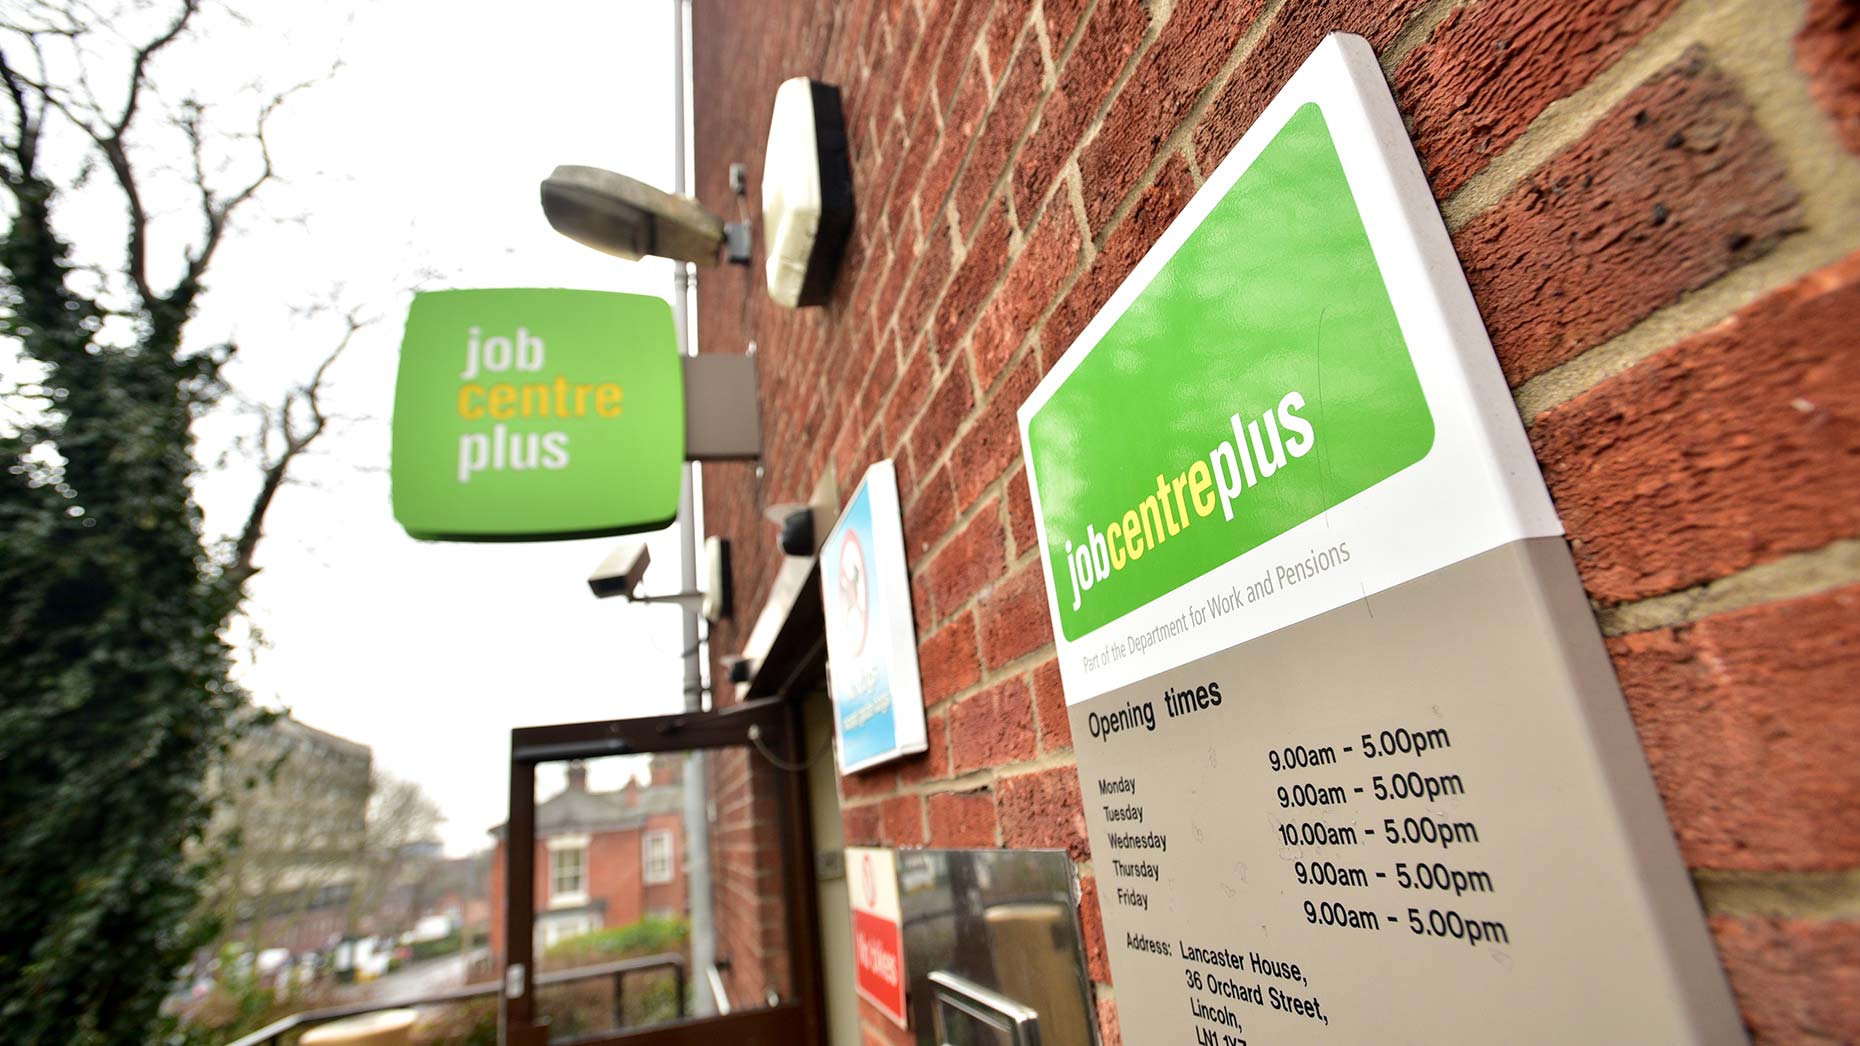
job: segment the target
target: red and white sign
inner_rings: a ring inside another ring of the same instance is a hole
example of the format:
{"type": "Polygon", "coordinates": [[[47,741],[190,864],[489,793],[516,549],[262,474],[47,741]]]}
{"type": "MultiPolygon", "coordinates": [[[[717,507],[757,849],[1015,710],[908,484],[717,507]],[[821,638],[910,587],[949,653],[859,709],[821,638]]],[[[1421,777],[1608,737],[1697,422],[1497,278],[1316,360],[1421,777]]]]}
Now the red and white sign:
{"type": "Polygon", "coordinates": [[[909,1027],[906,1006],[907,977],[904,962],[895,852],[883,849],[849,848],[846,852],[858,993],[901,1027],[909,1027]]]}

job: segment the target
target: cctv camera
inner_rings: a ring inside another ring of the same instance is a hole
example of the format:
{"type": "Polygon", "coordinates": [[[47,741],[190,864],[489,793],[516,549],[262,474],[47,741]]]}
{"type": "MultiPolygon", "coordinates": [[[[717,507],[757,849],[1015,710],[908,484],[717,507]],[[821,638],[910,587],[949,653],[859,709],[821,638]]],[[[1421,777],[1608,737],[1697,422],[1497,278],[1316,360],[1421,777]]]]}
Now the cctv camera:
{"type": "Polygon", "coordinates": [[[649,550],[644,543],[630,542],[621,545],[605,558],[588,579],[589,588],[598,599],[616,596],[631,598],[649,564],[649,550]]]}
{"type": "Polygon", "coordinates": [[[541,185],[541,203],[548,221],[558,232],[596,250],[630,260],[654,255],[702,265],[714,265],[725,237],[724,222],[691,198],[670,194],[624,175],[593,167],[561,165],[541,185]]]}
{"type": "Polygon", "coordinates": [[[728,682],[735,684],[751,682],[756,667],[755,662],[748,658],[738,655],[724,655],[721,659],[726,670],[728,682]]]}

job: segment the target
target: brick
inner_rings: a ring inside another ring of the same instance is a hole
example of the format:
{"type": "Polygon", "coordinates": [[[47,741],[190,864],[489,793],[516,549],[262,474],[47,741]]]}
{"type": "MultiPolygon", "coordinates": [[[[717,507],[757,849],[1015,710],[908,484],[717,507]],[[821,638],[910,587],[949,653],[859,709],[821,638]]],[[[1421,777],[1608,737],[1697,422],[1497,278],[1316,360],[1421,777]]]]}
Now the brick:
{"type": "Polygon", "coordinates": [[[940,847],[987,848],[996,847],[997,827],[993,796],[989,790],[962,793],[946,793],[930,796],[926,802],[930,828],[929,845],[940,847]]]}
{"type": "Polygon", "coordinates": [[[936,314],[932,330],[939,360],[947,359],[960,345],[998,283],[1007,265],[1011,228],[1006,202],[1002,200],[991,209],[986,220],[975,236],[951,280],[936,314]]]}
{"type": "Polygon", "coordinates": [[[1047,206],[1010,268],[1005,284],[989,303],[972,336],[970,346],[975,375],[986,387],[1024,342],[1039,319],[1078,266],[1083,244],[1079,224],[1071,206],[1047,206]]]}
{"type": "Polygon", "coordinates": [[[931,94],[932,72],[944,35],[942,31],[947,24],[938,11],[933,10],[927,5],[922,14],[922,20],[916,44],[894,82],[899,108],[909,117],[914,118],[920,112],[929,118],[932,131],[936,128],[935,116],[931,112],[931,94]]]}
{"type": "Polygon", "coordinates": [[[1041,564],[1036,561],[1024,566],[990,589],[981,594],[978,600],[982,637],[981,648],[986,664],[994,668],[1053,643],[1041,564]]]}
{"type": "Polygon", "coordinates": [[[884,766],[839,777],[842,796],[847,800],[870,799],[889,795],[897,791],[897,777],[894,767],[884,766]]]}
{"type": "Polygon", "coordinates": [[[915,340],[926,325],[926,321],[942,293],[951,271],[952,249],[947,236],[940,233],[930,237],[924,244],[901,300],[895,318],[907,350],[907,358],[916,350],[915,340]]]}
{"type": "Polygon", "coordinates": [[[1604,605],[1680,589],[1860,531],[1860,380],[1852,361],[1853,330],[1860,329],[1860,253],[1754,302],[1721,325],[1693,336],[1539,417],[1529,432],[1590,595],[1604,605]]]}
{"type": "Polygon", "coordinates": [[[1697,47],[1632,91],[1581,139],[1543,163],[1500,202],[1462,228],[1454,238],[1507,379],[1516,385],[1623,331],[1655,310],[1767,253],[1788,233],[1802,227],[1801,197],[1735,84],[1697,47]]]}
{"type": "Polygon", "coordinates": [[[1031,672],[1041,751],[1048,752],[1070,749],[1073,744],[1062,681],[1057,658],[1041,664],[1031,672]]]}
{"type": "Polygon", "coordinates": [[[1101,1046],[1123,1046],[1120,1021],[1115,999],[1104,993],[1096,993],[1095,998],[1095,1005],[1098,1016],[1101,1046]]]}
{"type": "MultiPolygon", "coordinates": [[[[921,562],[921,557],[951,526],[955,517],[955,504],[947,467],[938,469],[916,492],[916,497],[904,515],[904,534],[908,562],[915,565],[921,562]]],[[[900,474],[900,491],[905,492],[910,489],[904,485],[900,474]]]]}
{"type": "Polygon", "coordinates": [[[936,621],[927,585],[921,575],[911,581],[911,599],[915,625],[920,634],[936,621]]]}
{"type": "Polygon", "coordinates": [[[1397,68],[1392,87],[1436,196],[1445,199],[1511,144],[1549,105],[1575,91],[1645,36],[1678,5],[1678,0],[1578,0],[1555,4],[1522,4],[1506,0],[1485,0],[1456,9],[1397,68]]]}
{"type": "Polygon", "coordinates": [[[1079,25],[1079,18],[1090,5],[1090,0],[1042,0],[1042,17],[1054,55],[1061,53],[1079,25]]]}
{"type": "Polygon", "coordinates": [[[1687,626],[1614,638],[1609,647],[1684,854],[1692,866],[1736,870],[1832,870],[1860,864],[1860,820],[1854,816],[1854,797],[1860,794],[1860,626],[1860,585],[1718,615],[1687,626]]]}
{"type": "Polygon", "coordinates": [[[881,829],[886,845],[922,846],[926,840],[923,819],[923,799],[914,795],[902,795],[884,801],[881,805],[881,829]]]}
{"type": "Polygon", "coordinates": [[[1030,691],[1022,678],[1016,677],[997,684],[956,703],[950,713],[950,744],[953,773],[957,775],[1021,762],[1034,756],[1038,748],[1030,691]]]}
{"type": "Polygon", "coordinates": [[[1717,917],[1710,922],[1721,958],[1754,1040],[1761,1043],[1849,1043],[1860,1041],[1860,920],[1819,922],[1803,920],[1717,917]]]}
{"type": "Polygon", "coordinates": [[[842,811],[842,824],[846,845],[877,845],[880,841],[882,831],[881,827],[880,808],[876,803],[862,806],[845,806],[842,811]]]}
{"type": "MultiPolygon", "coordinates": [[[[1038,104],[1044,91],[1044,62],[1037,44],[1018,51],[1005,79],[998,86],[994,103],[982,124],[969,159],[957,181],[953,197],[958,216],[958,228],[965,230],[973,227],[997,182],[1007,171],[1013,147],[1038,110],[1038,104]]],[[[1014,0],[1003,0],[1004,6],[1012,6],[1014,0]]]]}
{"type": "Polygon", "coordinates": [[[948,197],[963,162],[969,153],[988,102],[988,89],[978,65],[964,78],[944,123],[935,154],[931,159],[918,189],[918,212],[924,229],[937,230],[948,197]]]}
{"type": "Polygon", "coordinates": [[[976,649],[974,612],[965,612],[919,644],[919,664],[926,706],[933,706],[976,683],[980,677],[980,667],[976,649]]]}
{"type": "MultiPolygon", "coordinates": [[[[857,277],[856,289],[843,314],[837,317],[833,335],[844,340],[855,353],[862,347],[878,346],[881,352],[891,347],[880,325],[882,312],[887,318],[897,302],[883,298],[894,264],[900,264],[897,259],[907,251],[901,247],[894,249],[887,245],[877,245],[867,259],[862,270],[843,269],[846,275],[857,277]]],[[[889,242],[892,238],[880,219],[878,228],[869,233],[873,239],[889,242]]],[[[877,386],[876,393],[881,396],[888,386],[877,386]]]]}
{"type": "Polygon", "coordinates": [[[886,444],[881,430],[875,425],[861,450],[856,468],[855,479],[863,474],[874,464],[885,458],[884,448],[886,444]]]}
{"type": "Polygon", "coordinates": [[[934,611],[938,617],[946,616],[969,601],[976,592],[1000,576],[1005,570],[1005,535],[1000,520],[1000,505],[997,499],[982,507],[965,527],[940,550],[927,568],[927,581],[934,611]]]}
{"type": "MultiPolygon", "coordinates": [[[[1021,34],[1028,24],[1034,0],[997,0],[985,31],[991,79],[999,83],[1011,58],[1019,58],[1015,49],[1021,34]]],[[[1037,55],[1039,48],[1037,39],[1030,32],[1020,45],[1022,51],[1032,51],[1037,55]]]]}
{"type": "Polygon", "coordinates": [[[1037,542],[1037,530],[1031,500],[1027,471],[1023,468],[1016,471],[1005,483],[1008,500],[1009,535],[1012,543],[1011,556],[1016,559],[1034,548],[1037,542]]]}
{"type": "Polygon", "coordinates": [[[1000,778],[997,782],[997,812],[1002,831],[1003,846],[1019,848],[1064,848],[1076,860],[1089,859],[1091,849],[1086,834],[1078,774],[1075,766],[1064,766],[1021,775],[1000,778]]]}
{"type": "Polygon", "coordinates": [[[1102,3],[1098,3],[1074,51],[1058,75],[1058,83],[1041,108],[1040,121],[1017,158],[1012,188],[1017,214],[1031,215],[1063,169],[1123,69],[1132,61],[1144,38],[1149,21],[1143,5],[1134,3],[1102,3]]]}
{"type": "Polygon", "coordinates": [[[899,766],[900,785],[909,786],[932,780],[940,780],[951,776],[947,723],[947,716],[937,713],[926,717],[926,751],[920,756],[905,760],[899,766]]]}
{"type": "Polygon", "coordinates": [[[1161,169],[1119,224],[1113,229],[1089,269],[1080,278],[1046,322],[1042,337],[1044,349],[1043,364],[1049,369],[1067,349],[1188,202],[1196,190],[1185,159],[1174,155],[1161,169]]]}
{"type": "Polygon", "coordinates": [[[958,444],[951,458],[963,464],[953,475],[958,504],[970,504],[1021,458],[1017,410],[1032,392],[1043,372],[1036,355],[1030,352],[1024,355],[997,387],[987,394],[986,405],[977,414],[958,444]]]}
{"type": "Polygon", "coordinates": [[[1087,217],[1094,229],[1101,229],[1116,205],[1138,185],[1140,178],[1205,87],[1212,81],[1242,36],[1264,7],[1264,0],[1229,4],[1179,4],[1175,9],[1106,114],[1095,138],[1080,151],[1079,162],[1087,217]]]}
{"type": "Polygon", "coordinates": [[[1303,0],[1281,6],[1244,60],[1210,104],[1192,136],[1198,164],[1204,172],[1212,172],[1268,104],[1328,33],[1347,32],[1363,36],[1379,52],[1427,0],[1392,0],[1367,4],[1359,0],[1303,0]]]}
{"type": "Polygon", "coordinates": [[[966,68],[969,78],[978,83],[984,79],[984,71],[976,51],[993,0],[951,0],[941,23],[947,27],[946,41],[941,50],[934,73],[934,83],[938,98],[943,99],[947,106],[966,68]]]}
{"type": "MultiPolygon", "coordinates": [[[[914,9],[907,4],[901,9],[889,13],[886,21],[887,37],[884,51],[872,62],[872,74],[864,92],[868,97],[869,110],[880,123],[897,111],[897,102],[901,92],[916,86],[899,74],[924,47],[923,25],[914,9]]],[[[909,95],[910,100],[919,100],[920,95],[909,95]]],[[[886,152],[882,156],[891,157],[896,153],[886,152]]]]}
{"type": "Polygon", "coordinates": [[[882,202],[883,223],[901,237],[911,236],[911,226],[917,217],[914,194],[937,147],[940,129],[925,103],[916,114],[893,182],[882,202]]]}
{"type": "Polygon", "coordinates": [[[900,434],[907,431],[929,397],[935,375],[935,360],[928,350],[920,348],[910,357],[897,381],[881,422],[886,431],[900,434]]]}
{"type": "Polygon", "coordinates": [[[1079,913],[1083,936],[1082,942],[1086,956],[1089,980],[1096,983],[1113,984],[1104,932],[1102,902],[1096,877],[1081,877],[1079,881],[1080,892],[1079,913]]]}
{"type": "Polygon", "coordinates": [[[953,441],[956,433],[974,405],[974,396],[965,357],[959,355],[939,381],[936,389],[912,431],[910,437],[913,460],[924,467],[940,458],[953,441]]]}
{"type": "Polygon", "coordinates": [[[1802,24],[1795,39],[1795,53],[1797,66],[1808,80],[1811,94],[1827,115],[1839,139],[1850,152],[1860,153],[1860,8],[1850,0],[1809,0],[1802,24]]]}
{"type": "Polygon", "coordinates": [[[860,455],[868,441],[868,433],[863,431],[864,417],[850,412],[843,417],[838,435],[833,442],[831,455],[838,489],[851,491],[865,468],[860,455]]]}
{"type": "Polygon", "coordinates": [[[885,396],[896,386],[898,377],[898,358],[894,342],[888,339],[875,345],[866,380],[853,404],[853,410],[859,417],[870,420],[880,418],[880,408],[885,396]]]}

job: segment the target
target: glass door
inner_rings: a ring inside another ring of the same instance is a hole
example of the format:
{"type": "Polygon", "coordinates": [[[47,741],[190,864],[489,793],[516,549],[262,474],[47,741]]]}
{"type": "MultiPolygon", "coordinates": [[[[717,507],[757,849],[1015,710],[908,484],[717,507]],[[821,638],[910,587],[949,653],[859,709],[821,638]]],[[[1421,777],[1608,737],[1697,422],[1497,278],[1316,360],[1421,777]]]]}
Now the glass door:
{"type": "Polygon", "coordinates": [[[718,711],[516,729],[511,733],[510,816],[492,876],[502,878],[502,930],[492,947],[502,955],[501,1041],[508,1046],[573,1044],[781,1046],[824,1041],[818,917],[805,775],[793,769],[802,762],[799,705],[771,697],[718,711]]]}

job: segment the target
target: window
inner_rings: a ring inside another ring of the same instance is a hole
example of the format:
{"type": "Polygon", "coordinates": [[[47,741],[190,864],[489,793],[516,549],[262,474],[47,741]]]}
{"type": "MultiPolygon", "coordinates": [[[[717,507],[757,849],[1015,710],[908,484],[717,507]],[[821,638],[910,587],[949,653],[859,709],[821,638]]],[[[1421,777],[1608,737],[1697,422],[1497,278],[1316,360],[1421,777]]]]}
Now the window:
{"type": "Polygon", "coordinates": [[[565,836],[548,839],[549,862],[550,906],[563,907],[585,904],[588,900],[587,887],[587,836],[565,836]]]}
{"type": "Polygon", "coordinates": [[[645,832],[643,846],[644,881],[648,884],[660,884],[672,882],[674,874],[674,850],[672,832],[661,829],[645,832]]]}
{"type": "Polygon", "coordinates": [[[591,933],[600,928],[593,915],[584,912],[565,917],[547,918],[536,923],[534,948],[538,952],[546,952],[563,940],[591,933]]]}

